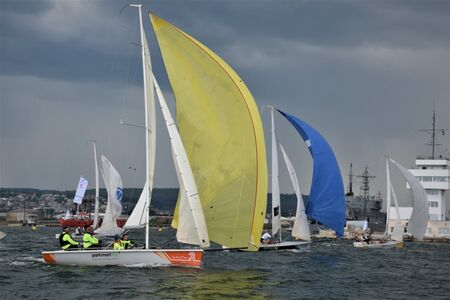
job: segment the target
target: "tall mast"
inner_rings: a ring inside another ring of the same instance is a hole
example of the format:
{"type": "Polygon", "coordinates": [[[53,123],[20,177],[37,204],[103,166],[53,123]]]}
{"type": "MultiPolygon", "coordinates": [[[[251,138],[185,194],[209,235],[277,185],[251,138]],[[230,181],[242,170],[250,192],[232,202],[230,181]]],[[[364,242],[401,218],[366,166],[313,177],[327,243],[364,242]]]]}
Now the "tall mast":
{"type": "MultiPolygon", "coordinates": [[[[150,172],[148,163],[150,159],[149,155],[149,138],[147,132],[149,130],[148,113],[148,102],[147,89],[150,87],[147,87],[147,76],[145,68],[145,62],[144,35],[144,31],[142,17],[142,4],[130,4],[130,6],[138,8],[139,12],[140,35],[141,41],[141,55],[142,59],[143,79],[144,93],[145,115],[145,126],[146,154],[146,182],[150,183],[150,172]]],[[[151,187],[149,183],[147,186],[148,189],[146,195],[146,207],[145,212],[146,216],[145,239],[145,248],[149,250],[149,212],[151,192],[151,187]]]]}
{"type": "Polygon", "coordinates": [[[93,228],[97,228],[98,224],[99,212],[99,178],[98,165],[97,158],[96,145],[96,141],[94,140],[92,140],[93,144],[94,157],[95,167],[95,201],[94,220],[93,228]]]}
{"type": "Polygon", "coordinates": [[[350,169],[348,177],[349,179],[348,191],[346,195],[347,196],[353,196],[353,190],[352,192],[353,182],[353,176],[352,167],[352,163],[350,163],[350,169]]]}
{"type": "Polygon", "coordinates": [[[437,143],[436,138],[436,132],[442,132],[442,135],[445,135],[445,131],[449,130],[448,129],[440,128],[436,128],[436,112],[434,108],[433,110],[432,129],[421,129],[420,131],[428,132],[431,133],[431,142],[426,144],[427,145],[431,145],[432,147],[432,154],[431,158],[433,159],[435,158],[435,154],[436,146],[437,146],[441,145],[437,143]]]}

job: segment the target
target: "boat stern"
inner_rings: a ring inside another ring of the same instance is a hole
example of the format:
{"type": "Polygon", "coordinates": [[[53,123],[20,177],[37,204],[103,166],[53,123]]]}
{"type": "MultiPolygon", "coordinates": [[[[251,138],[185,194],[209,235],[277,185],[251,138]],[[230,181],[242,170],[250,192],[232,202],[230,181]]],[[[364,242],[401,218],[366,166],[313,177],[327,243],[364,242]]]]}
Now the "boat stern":
{"type": "Polygon", "coordinates": [[[155,253],[162,258],[170,263],[171,266],[173,266],[199,268],[201,267],[203,259],[204,251],[200,249],[191,250],[186,250],[156,251],[155,253]]]}

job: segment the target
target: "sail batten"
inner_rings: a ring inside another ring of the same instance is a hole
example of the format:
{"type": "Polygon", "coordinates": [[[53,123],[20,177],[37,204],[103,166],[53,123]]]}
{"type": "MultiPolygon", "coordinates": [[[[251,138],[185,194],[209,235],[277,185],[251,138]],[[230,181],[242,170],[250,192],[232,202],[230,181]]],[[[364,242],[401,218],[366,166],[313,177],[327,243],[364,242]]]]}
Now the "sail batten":
{"type": "Polygon", "coordinates": [[[278,110],[294,127],[298,132],[307,145],[313,160],[313,176],[306,214],[309,216],[337,232],[337,236],[343,236],[345,221],[345,205],[343,183],[339,167],[334,154],[330,146],[319,132],[303,121],[296,117],[282,111],[278,110]]]}
{"type": "MultiPolygon", "coordinates": [[[[258,109],[250,92],[236,73],[216,54],[189,35],[157,16],[149,14],[153,25],[176,102],[176,116],[178,128],[189,159],[198,189],[208,229],[210,240],[228,247],[249,247],[252,251],[258,248],[265,215],[267,191],[267,168],[263,129],[258,109]]],[[[178,215],[181,197],[179,197],[173,225],[179,228],[179,219],[178,215]]]]}

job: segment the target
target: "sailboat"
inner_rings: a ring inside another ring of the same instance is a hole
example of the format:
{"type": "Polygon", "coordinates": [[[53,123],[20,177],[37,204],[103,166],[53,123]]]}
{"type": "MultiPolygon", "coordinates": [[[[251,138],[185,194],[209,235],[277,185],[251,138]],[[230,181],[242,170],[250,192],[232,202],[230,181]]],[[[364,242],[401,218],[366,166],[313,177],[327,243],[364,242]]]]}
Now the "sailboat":
{"type": "Polygon", "coordinates": [[[6,233],[2,231],[0,231],[0,240],[1,240],[6,237],[6,233]]]}
{"type": "Polygon", "coordinates": [[[407,182],[411,188],[414,204],[410,220],[406,228],[414,237],[415,240],[422,241],[425,234],[428,221],[428,204],[425,192],[419,180],[400,164],[392,159],[386,157],[386,163],[387,203],[386,210],[387,214],[386,219],[386,224],[385,237],[382,241],[362,242],[354,242],[354,246],[360,248],[390,248],[394,247],[398,248],[402,248],[404,245],[403,237],[404,229],[400,221],[400,216],[398,200],[394,187],[391,183],[390,174],[389,162],[395,165],[407,182]],[[395,206],[396,218],[391,233],[390,231],[389,220],[394,219],[390,214],[391,201],[392,197],[395,206]]]}
{"type": "MultiPolygon", "coordinates": [[[[92,225],[94,229],[98,228],[101,222],[99,211],[99,175],[97,158],[96,141],[94,140],[90,140],[93,144],[94,161],[95,171],[95,202],[93,218],[91,213],[83,212],[78,211],[79,204],[77,204],[77,213],[73,215],[67,209],[66,215],[58,220],[61,227],[67,227],[82,228],[88,225],[92,225]]],[[[122,228],[126,222],[126,218],[118,217],[116,221],[118,227],[122,228]]],[[[82,197],[79,200],[80,204],[83,196],[80,195],[78,198],[82,197]]],[[[87,180],[85,180],[85,189],[87,186],[87,180]]],[[[79,186],[84,181],[80,180],[79,186]]],[[[78,194],[78,187],[76,194],[78,194]]]]}
{"type": "MultiPolygon", "coordinates": [[[[332,149],[328,143],[321,134],[307,123],[292,115],[277,109],[277,111],[289,121],[297,131],[307,146],[313,159],[313,173],[308,202],[306,208],[306,215],[312,219],[322,224],[335,231],[337,237],[342,237],[344,233],[345,217],[345,205],[343,183],[340,169],[332,149]]],[[[297,206],[297,209],[301,208],[301,206],[297,206]]],[[[299,199],[300,194],[296,196],[299,199]]]]}
{"type": "Polygon", "coordinates": [[[305,211],[303,199],[300,190],[298,179],[295,170],[291,161],[282,145],[279,145],[287,168],[289,173],[290,177],[297,199],[297,207],[293,229],[291,233],[293,238],[298,240],[282,241],[281,214],[281,209],[279,183],[278,170],[278,153],[275,126],[274,117],[274,107],[271,105],[271,137],[272,141],[271,145],[272,153],[271,159],[272,165],[271,175],[272,191],[272,236],[279,240],[268,243],[261,243],[259,251],[276,250],[297,249],[310,244],[311,239],[309,225],[305,211]]]}
{"type": "Polygon", "coordinates": [[[161,50],[168,75],[176,100],[177,122],[173,119],[151,67],[150,53],[145,36],[142,20],[142,5],[130,4],[138,9],[141,38],[145,109],[146,171],[145,185],[139,201],[124,228],[145,227],[145,249],[113,250],[43,251],[46,263],[100,266],[107,265],[135,265],[200,267],[205,249],[210,246],[210,241],[232,248],[244,248],[252,252],[258,250],[265,212],[264,199],[267,193],[267,167],[264,160],[265,156],[264,137],[258,109],[250,93],[240,78],[220,57],[193,38],[171,24],[153,14],[150,17],[161,50]],[[153,185],[156,135],[154,91],[156,92],[170,139],[170,144],[180,188],[176,211],[172,225],[177,229],[177,240],[181,243],[196,245],[201,248],[175,249],[150,249],[149,236],[149,210],[153,185]]]}

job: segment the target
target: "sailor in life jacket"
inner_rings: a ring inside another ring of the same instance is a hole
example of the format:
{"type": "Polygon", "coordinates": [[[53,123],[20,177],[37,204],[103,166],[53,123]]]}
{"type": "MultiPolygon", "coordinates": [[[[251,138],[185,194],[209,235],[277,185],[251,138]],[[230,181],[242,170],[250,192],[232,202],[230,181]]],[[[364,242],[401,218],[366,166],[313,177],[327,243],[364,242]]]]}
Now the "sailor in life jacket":
{"type": "Polygon", "coordinates": [[[63,250],[76,249],[78,248],[79,243],[72,239],[72,238],[69,232],[69,228],[68,227],[64,227],[62,232],[59,237],[59,241],[60,245],[63,250]]]}
{"type": "Polygon", "coordinates": [[[101,241],[94,237],[93,236],[93,231],[92,226],[88,225],[84,226],[85,232],[83,235],[83,248],[86,249],[102,247],[101,242],[101,241]]]}
{"type": "Polygon", "coordinates": [[[121,243],[124,249],[130,249],[134,247],[135,246],[134,241],[128,239],[128,234],[126,233],[124,234],[123,234],[122,238],[121,243]]]}
{"type": "Polygon", "coordinates": [[[123,245],[122,246],[122,241],[118,235],[117,234],[114,238],[114,242],[113,246],[114,250],[123,250],[125,249],[123,245]]]}

